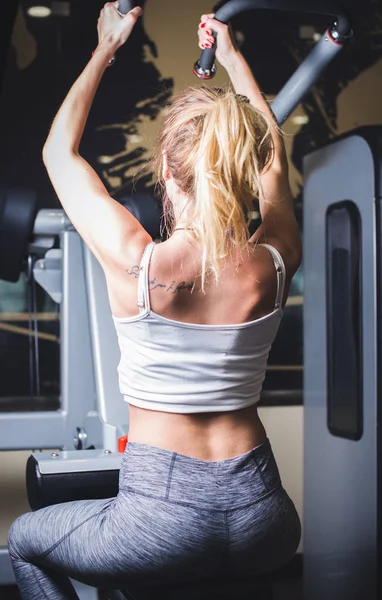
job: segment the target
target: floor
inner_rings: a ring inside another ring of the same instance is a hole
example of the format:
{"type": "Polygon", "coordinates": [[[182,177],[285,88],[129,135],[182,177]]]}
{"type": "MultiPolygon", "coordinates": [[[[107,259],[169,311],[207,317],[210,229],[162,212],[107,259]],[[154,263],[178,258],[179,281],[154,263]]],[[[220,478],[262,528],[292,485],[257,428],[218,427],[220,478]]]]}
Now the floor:
{"type": "MultiPolygon", "coordinates": [[[[302,600],[302,583],[300,579],[291,579],[283,582],[278,582],[274,585],[273,600],[302,600]]],[[[21,600],[20,596],[15,588],[0,588],[0,592],[1,600],[21,600]]]]}
{"type": "Polygon", "coordinates": [[[292,578],[274,583],[273,590],[273,600],[303,600],[303,593],[302,578],[292,578]]]}

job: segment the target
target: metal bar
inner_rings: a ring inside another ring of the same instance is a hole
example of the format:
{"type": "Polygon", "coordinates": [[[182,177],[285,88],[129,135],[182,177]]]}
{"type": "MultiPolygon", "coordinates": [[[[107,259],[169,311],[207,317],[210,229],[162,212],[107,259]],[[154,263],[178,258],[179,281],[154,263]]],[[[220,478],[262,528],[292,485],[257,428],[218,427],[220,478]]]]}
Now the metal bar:
{"type": "Polygon", "coordinates": [[[86,287],[86,280],[83,251],[84,244],[76,231],[65,230],[60,234],[60,243],[62,251],[62,297],[60,329],[61,344],[60,349],[60,384],[62,408],[67,413],[66,432],[66,449],[73,449],[73,440],[77,427],[82,427],[83,421],[90,412],[94,411],[98,412],[94,373],[88,303],[88,291],[86,287]]]}
{"type": "Polygon", "coordinates": [[[320,76],[326,67],[342,48],[332,37],[328,30],[306,58],[300,65],[285,85],[271,104],[273,112],[278,122],[282,124],[301,101],[320,76]]]}
{"type": "Polygon", "coordinates": [[[276,11],[295,12],[303,14],[311,14],[332,16],[336,19],[339,32],[343,35],[348,35],[351,29],[351,25],[349,17],[342,7],[335,3],[327,2],[320,2],[313,5],[308,5],[305,0],[232,0],[224,5],[217,11],[215,16],[219,21],[226,22],[237,14],[248,10],[261,9],[276,11]]]}
{"type": "Polygon", "coordinates": [[[48,449],[63,448],[64,444],[65,437],[64,437],[67,415],[64,411],[40,412],[12,412],[0,413],[0,438],[1,450],[17,450],[48,449]]]}
{"type": "MultiPolygon", "coordinates": [[[[16,584],[15,578],[11,564],[9,556],[8,549],[6,546],[0,546],[0,586],[7,586],[11,586],[16,584]]],[[[0,596],[1,594],[1,587],[0,588],[0,596]]]]}
{"type": "Polygon", "coordinates": [[[57,235],[67,228],[73,228],[73,227],[68,217],[62,209],[42,209],[38,211],[35,222],[33,231],[34,235],[49,235],[47,236],[57,235]]]}

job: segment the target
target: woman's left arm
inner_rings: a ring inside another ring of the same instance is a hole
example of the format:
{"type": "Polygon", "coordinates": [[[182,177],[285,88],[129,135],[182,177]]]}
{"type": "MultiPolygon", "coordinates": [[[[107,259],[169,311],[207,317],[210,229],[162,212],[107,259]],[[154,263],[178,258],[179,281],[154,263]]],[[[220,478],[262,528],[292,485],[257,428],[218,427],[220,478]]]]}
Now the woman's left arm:
{"type": "Polygon", "coordinates": [[[43,160],[58,197],[65,211],[76,229],[100,262],[103,267],[110,267],[126,259],[126,248],[132,249],[139,244],[140,248],[152,239],[135,218],[120,204],[111,198],[98,175],[79,153],[79,146],[92,102],[103,74],[115,52],[126,42],[137,20],[142,13],[142,9],[137,7],[125,16],[120,15],[117,9],[117,3],[107,3],[101,13],[98,23],[99,44],[92,58],[69,92],[55,118],[43,150],[43,160]]]}

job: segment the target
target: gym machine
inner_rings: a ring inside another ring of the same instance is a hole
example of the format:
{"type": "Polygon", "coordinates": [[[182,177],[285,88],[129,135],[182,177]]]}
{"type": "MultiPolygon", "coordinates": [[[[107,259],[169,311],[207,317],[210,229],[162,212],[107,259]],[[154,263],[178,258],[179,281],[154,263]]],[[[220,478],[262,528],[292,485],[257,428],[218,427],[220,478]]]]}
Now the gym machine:
{"type": "Polygon", "coordinates": [[[304,278],[305,284],[304,307],[304,577],[305,597],[310,600],[376,600],[382,597],[381,561],[382,554],[382,438],[379,427],[382,405],[382,208],[381,202],[382,146],[382,126],[371,126],[355,130],[306,156],[304,163],[304,278]]]}
{"type": "MultiPolygon", "coordinates": [[[[3,222],[7,211],[13,215],[1,228],[9,232],[7,242],[0,240],[0,278],[12,280],[4,256],[12,247],[13,263],[12,276],[17,278],[25,255],[33,255],[33,274],[35,279],[61,307],[61,400],[59,410],[52,412],[12,413],[0,414],[0,431],[1,449],[7,450],[38,448],[43,449],[63,449],[49,454],[33,454],[28,461],[27,470],[28,496],[32,510],[55,503],[83,498],[109,497],[117,493],[120,459],[118,440],[128,433],[127,411],[118,388],[116,367],[119,359],[119,350],[110,312],[103,272],[96,260],[83,243],[62,210],[43,210],[33,219],[36,204],[32,200],[21,214],[16,201],[3,196],[3,222]],[[14,254],[12,236],[18,230],[18,251],[14,254]],[[15,430],[23,432],[22,441],[14,435],[15,430]]],[[[242,11],[256,9],[278,10],[334,16],[334,22],[274,100],[272,110],[281,125],[314,83],[328,64],[352,36],[350,22],[343,10],[327,2],[311,8],[298,1],[285,3],[281,0],[231,0],[216,12],[215,18],[225,23],[242,11]]],[[[257,577],[249,581],[219,582],[208,581],[163,589],[141,589],[133,592],[138,600],[163,599],[194,599],[228,598],[269,600],[272,596],[270,577],[257,577]]],[[[125,204],[145,226],[153,237],[158,237],[159,214],[153,210],[152,198],[128,198],[125,204]]],[[[204,50],[193,71],[201,79],[210,79],[215,73],[214,60],[215,48],[204,50]]],[[[0,550],[0,583],[9,586],[14,581],[6,548],[0,550]]],[[[96,589],[82,586],[79,592],[81,600],[96,599],[96,589]]],[[[128,0],[120,0],[120,11],[126,13],[135,5],[128,0]]],[[[113,597],[126,598],[121,592],[114,592],[113,597]]]]}

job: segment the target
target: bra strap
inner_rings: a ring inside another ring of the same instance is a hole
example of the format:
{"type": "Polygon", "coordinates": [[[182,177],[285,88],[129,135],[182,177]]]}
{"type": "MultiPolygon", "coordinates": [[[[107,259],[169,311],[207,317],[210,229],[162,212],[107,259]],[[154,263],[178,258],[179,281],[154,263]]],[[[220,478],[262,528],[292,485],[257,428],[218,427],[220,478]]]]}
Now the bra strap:
{"type": "Polygon", "coordinates": [[[151,242],[145,247],[140,264],[139,274],[138,281],[138,296],[137,305],[139,309],[140,314],[147,314],[150,310],[150,305],[148,283],[148,269],[152,255],[155,246],[155,242],[151,242]]]}
{"type": "Polygon", "coordinates": [[[260,245],[264,246],[269,251],[273,259],[274,264],[276,269],[277,279],[277,288],[275,306],[275,310],[281,307],[284,295],[285,286],[286,280],[286,271],[284,262],[278,250],[273,246],[264,243],[260,245]]]}

